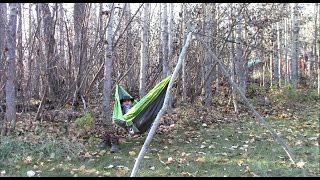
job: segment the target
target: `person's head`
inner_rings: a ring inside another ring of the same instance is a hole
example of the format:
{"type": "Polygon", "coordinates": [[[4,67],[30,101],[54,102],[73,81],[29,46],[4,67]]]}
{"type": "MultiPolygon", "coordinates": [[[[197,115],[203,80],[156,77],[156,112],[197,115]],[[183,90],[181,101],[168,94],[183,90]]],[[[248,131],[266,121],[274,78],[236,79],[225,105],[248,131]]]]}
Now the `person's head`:
{"type": "Polygon", "coordinates": [[[124,96],[120,101],[121,105],[124,106],[132,105],[134,100],[134,99],[129,96],[124,96]]]}

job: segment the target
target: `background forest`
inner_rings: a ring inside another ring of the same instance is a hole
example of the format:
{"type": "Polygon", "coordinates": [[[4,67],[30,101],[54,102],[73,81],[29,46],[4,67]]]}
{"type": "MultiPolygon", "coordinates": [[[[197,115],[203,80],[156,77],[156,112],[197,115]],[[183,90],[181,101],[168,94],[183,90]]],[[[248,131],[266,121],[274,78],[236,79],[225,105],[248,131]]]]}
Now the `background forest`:
{"type": "MultiPolygon", "coordinates": [[[[293,118],[294,111],[305,110],[308,115],[300,114],[304,117],[312,118],[312,124],[316,123],[319,114],[320,76],[319,53],[320,55],[319,22],[320,11],[318,3],[137,3],[0,3],[0,160],[12,158],[12,167],[16,167],[17,161],[31,156],[26,152],[17,158],[10,155],[11,150],[6,154],[4,145],[19,140],[45,144],[45,132],[52,132],[58,134],[47,138],[62,137],[63,144],[75,145],[67,148],[68,153],[83,149],[83,144],[94,144],[106,127],[112,126],[112,113],[115,85],[120,84],[137,99],[142,98],[153,86],[173,72],[178,62],[182,49],[186,42],[188,33],[192,31],[192,38],[177,78],[174,83],[169,106],[157,132],[167,136],[181,120],[188,127],[198,124],[203,128],[215,123],[238,123],[245,120],[244,116],[254,118],[249,112],[243,99],[230,83],[235,83],[239,89],[261,114],[266,117],[293,118]],[[227,75],[222,72],[221,65],[227,70],[227,75]]],[[[319,129],[312,128],[311,141],[317,141],[316,149],[319,145],[319,129]]],[[[124,176],[129,175],[117,168],[116,174],[102,174],[106,176],[124,176]]],[[[314,163],[307,172],[320,175],[319,170],[314,163]]],[[[179,174],[170,174],[170,176],[200,176],[186,171],[179,174]]],[[[317,156],[312,162],[319,160],[319,153],[315,155],[309,152],[309,156],[317,156]]],[[[146,176],[169,175],[160,172],[146,176]]],[[[207,176],[223,176],[218,173],[207,176]]],[[[52,152],[48,152],[47,156],[52,158],[52,152]]],[[[273,177],[281,174],[268,174],[273,177]]],[[[1,171],[1,176],[7,172],[1,171]]]]}

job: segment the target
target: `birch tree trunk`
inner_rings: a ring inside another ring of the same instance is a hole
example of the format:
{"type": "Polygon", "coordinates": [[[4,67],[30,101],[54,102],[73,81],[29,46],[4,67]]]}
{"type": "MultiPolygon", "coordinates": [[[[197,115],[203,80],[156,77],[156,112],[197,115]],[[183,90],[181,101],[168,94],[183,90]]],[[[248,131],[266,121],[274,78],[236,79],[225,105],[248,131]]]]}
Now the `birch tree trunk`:
{"type": "Polygon", "coordinates": [[[298,79],[298,75],[299,49],[299,29],[298,12],[299,14],[298,7],[298,3],[295,3],[293,9],[293,13],[292,32],[292,53],[291,72],[291,81],[293,85],[294,91],[298,90],[297,89],[298,79]]]}
{"type": "MultiPolygon", "coordinates": [[[[235,83],[235,60],[234,51],[235,53],[234,43],[229,43],[230,62],[230,70],[231,70],[230,74],[230,78],[233,83],[235,83]]],[[[237,97],[236,90],[232,87],[231,86],[232,94],[232,98],[234,109],[235,112],[238,113],[238,108],[237,97]]],[[[231,39],[235,39],[234,31],[232,29],[233,22],[232,17],[234,16],[230,16],[229,25],[229,30],[231,34],[231,39]]],[[[230,5],[230,14],[234,13],[233,12],[232,5],[230,5]]],[[[207,52],[208,54],[210,52],[208,50],[207,52]]],[[[210,56],[211,58],[211,55],[209,54],[210,56]]]]}
{"type": "Polygon", "coordinates": [[[281,50],[282,52],[281,45],[281,33],[282,35],[280,25],[281,21],[276,23],[277,33],[277,44],[276,42],[277,46],[276,45],[277,52],[276,50],[277,54],[276,56],[278,61],[277,62],[277,66],[278,82],[278,86],[281,87],[281,79],[282,81],[281,72],[281,65],[282,55],[281,50]]]}
{"type": "MultiPolygon", "coordinates": [[[[186,83],[187,85],[186,78],[186,63],[185,60],[182,64],[182,71],[181,75],[182,79],[182,102],[186,101],[187,97],[187,90],[186,83]]],[[[181,34],[182,38],[181,42],[184,42],[186,34],[185,32],[186,22],[186,8],[184,4],[182,4],[181,7],[181,34]]]]}
{"type": "Polygon", "coordinates": [[[140,55],[141,53],[140,66],[140,73],[139,92],[139,97],[142,98],[146,93],[146,84],[147,68],[148,54],[149,37],[150,21],[150,3],[145,3],[144,6],[144,10],[142,26],[142,34],[141,50],[140,55]]]}
{"type": "Polygon", "coordinates": [[[7,35],[8,45],[7,68],[7,76],[5,92],[6,90],[6,119],[4,125],[3,125],[1,134],[5,136],[6,132],[7,130],[9,136],[14,129],[15,129],[16,117],[16,63],[15,65],[16,57],[15,58],[16,50],[16,38],[17,18],[18,8],[19,4],[15,3],[9,3],[9,7],[10,11],[8,25],[7,35]]]}
{"type": "Polygon", "coordinates": [[[24,74],[23,58],[23,54],[22,35],[22,18],[23,20],[22,11],[22,7],[20,7],[24,5],[19,3],[17,9],[18,7],[18,19],[17,38],[17,56],[18,54],[17,63],[18,67],[17,72],[17,80],[16,85],[17,95],[16,93],[17,99],[21,99],[23,104],[23,110],[25,107],[25,101],[24,97],[25,87],[24,78],[23,74],[24,74]]]}
{"type": "MultiPolygon", "coordinates": [[[[320,96],[320,56],[319,58],[320,52],[320,45],[318,45],[318,47],[319,51],[317,57],[316,55],[317,59],[317,66],[316,66],[318,74],[318,96],[320,96]]],[[[316,3],[316,6],[319,19],[318,17],[319,21],[320,19],[320,14],[319,3],[316,3]]],[[[320,27],[317,28],[319,31],[320,27]]]]}
{"type": "Polygon", "coordinates": [[[126,33],[126,69],[130,71],[128,71],[127,79],[127,83],[128,91],[131,92],[132,92],[134,85],[134,79],[133,68],[129,69],[132,65],[133,61],[133,52],[134,46],[132,29],[131,20],[131,10],[130,3],[128,3],[126,4],[125,15],[125,20],[128,25],[126,33]]]}
{"type": "Polygon", "coordinates": [[[236,45],[236,69],[235,67],[236,72],[236,76],[238,80],[239,87],[244,94],[246,93],[246,63],[244,57],[244,52],[243,42],[243,18],[241,14],[238,18],[239,18],[239,21],[237,27],[238,28],[236,31],[237,36],[236,38],[238,43],[240,43],[236,45]]]}
{"type": "Polygon", "coordinates": [[[65,58],[65,40],[64,23],[64,10],[63,3],[59,3],[59,56],[62,61],[63,59],[64,65],[63,63],[64,68],[66,68],[68,67],[68,63],[65,58]]]}
{"type": "Polygon", "coordinates": [[[106,37],[105,61],[103,87],[103,103],[104,125],[108,127],[108,128],[112,127],[111,110],[110,103],[111,105],[111,97],[112,91],[111,93],[112,87],[111,89],[112,81],[112,70],[113,58],[112,60],[113,54],[113,44],[112,40],[114,35],[113,32],[113,28],[114,8],[114,3],[108,3],[109,18],[107,26],[106,37]]]}
{"type": "MultiPolygon", "coordinates": [[[[32,84],[34,94],[33,96],[37,99],[39,99],[41,97],[42,93],[42,78],[40,77],[41,65],[42,61],[40,60],[42,59],[40,55],[41,55],[42,47],[42,41],[41,41],[37,39],[36,55],[34,64],[35,68],[34,75],[32,79],[33,85],[32,84]]],[[[40,10],[40,4],[36,4],[36,8],[37,22],[37,27],[35,35],[40,38],[42,34],[40,30],[41,30],[42,18],[40,10]]]]}
{"type": "Polygon", "coordinates": [[[5,64],[5,54],[6,40],[6,36],[7,18],[7,3],[0,3],[0,102],[1,104],[2,102],[1,100],[4,99],[4,92],[3,88],[5,79],[5,74],[4,70],[5,64]]]}
{"type": "MultiPolygon", "coordinates": [[[[205,35],[207,35],[206,42],[206,43],[208,47],[212,47],[212,35],[215,27],[214,27],[212,22],[214,21],[214,9],[213,9],[215,5],[210,3],[205,3],[204,5],[205,11],[204,30],[205,35]]],[[[212,86],[213,76],[209,76],[208,80],[204,82],[205,101],[205,105],[208,107],[211,106],[212,102],[212,86]]],[[[210,72],[213,63],[212,58],[208,52],[207,52],[204,54],[205,58],[205,74],[204,78],[207,77],[210,72]]]]}
{"type": "Polygon", "coordinates": [[[169,5],[169,9],[168,26],[168,65],[169,67],[168,72],[169,74],[167,75],[171,74],[170,62],[172,63],[174,62],[173,57],[173,41],[174,29],[173,25],[174,21],[174,3],[170,3],[169,5]]]}
{"type": "Polygon", "coordinates": [[[166,3],[162,3],[163,8],[162,15],[162,21],[161,32],[162,50],[162,55],[163,73],[163,78],[165,78],[169,73],[168,53],[168,22],[167,9],[167,5],[166,3]]]}
{"type": "Polygon", "coordinates": [[[289,82],[289,66],[288,51],[289,47],[288,49],[289,46],[288,43],[289,45],[288,40],[288,18],[285,18],[285,33],[284,31],[285,36],[284,41],[285,39],[285,63],[284,61],[285,67],[285,84],[287,85],[289,82]]]}
{"type": "Polygon", "coordinates": [[[278,23],[277,21],[276,25],[272,25],[272,35],[271,39],[273,46],[273,57],[272,55],[273,60],[272,62],[274,78],[273,81],[275,86],[278,86],[279,84],[279,65],[278,48],[278,44],[277,37],[279,32],[278,31],[278,23]]]}

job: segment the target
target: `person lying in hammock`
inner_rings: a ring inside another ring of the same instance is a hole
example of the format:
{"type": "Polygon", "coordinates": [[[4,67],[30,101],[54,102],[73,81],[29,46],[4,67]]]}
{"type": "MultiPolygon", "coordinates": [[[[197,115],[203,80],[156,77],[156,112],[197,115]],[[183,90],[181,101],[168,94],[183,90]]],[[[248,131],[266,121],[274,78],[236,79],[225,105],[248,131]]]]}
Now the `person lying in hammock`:
{"type": "MultiPolygon", "coordinates": [[[[103,139],[99,146],[102,149],[106,147],[107,145],[112,147],[111,148],[110,151],[111,153],[118,152],[120,148],[119,147],[119,138],[115,133],[111,134],[110,133],[106,133],[103,137],[103,139]]],[[[128,96],[125,96],[121,99],[120,100],[122,112],[124,114],[126,114],[133,106],[134,99],[128,96]]]]}
{"type": "Polygon", "coordinates": [[[120,101],[123,114],[123,115],[127,113],[133,106],[134,99],[129,97],[130,96],[124,96],[120,101]]]}

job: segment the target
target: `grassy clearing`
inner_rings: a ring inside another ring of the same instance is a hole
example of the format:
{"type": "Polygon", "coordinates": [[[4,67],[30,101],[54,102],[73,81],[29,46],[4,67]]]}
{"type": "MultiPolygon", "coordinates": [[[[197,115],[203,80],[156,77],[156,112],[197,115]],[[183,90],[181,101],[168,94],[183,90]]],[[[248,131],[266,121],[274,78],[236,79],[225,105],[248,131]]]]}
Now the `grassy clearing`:
{"type": "MultiPolygon", "coordinates": [[[[284,176],[296,177],[303,175],[302,167],[307,171],[307,176],[320,176],[319,130],[320,124],[319,103],[308,98],[308,103],[299,102],[294,104],[285,103],[289,106],[284,107],[276,106],[265,112],[270,112],[265,118],[292,150],[298,161],[296,165],[292,164],[282,147],[274,140],[268,130],[255,120],[250,113],[245,112],[237,116],[233,114],[227,114],[224,109],[211,110],[194,107],[182,107],[173,114],[162,118],[163,122],[169,120],[175,124],[167,133],[156,134],[141,165],[138,175],[147,177],[164,176],[192,176],[201,177],[205,176],[224,177],[236,177],[261,176],[265,177],[284,176]]],[[[66,138],[61,134],[54,134],[49,135],[40,131],[26,133],[22,136],[6,137],[0,139],[0,176],[27,176],[27,172],[31,170],[35,172],[35,176],[113,176],[119,177],[129,176],[147,134],[141,137],[122,139],[120,153],[111,154],[108,149],[98,150],[99,139],[93,136],[88,140],[74,137],[66,138]]]]}

